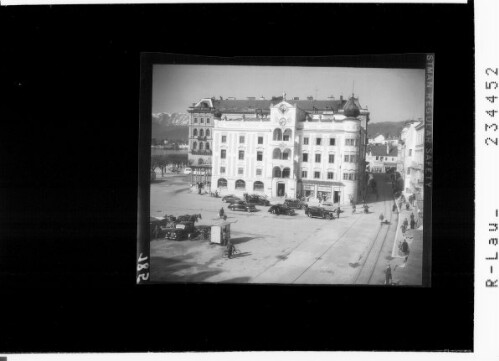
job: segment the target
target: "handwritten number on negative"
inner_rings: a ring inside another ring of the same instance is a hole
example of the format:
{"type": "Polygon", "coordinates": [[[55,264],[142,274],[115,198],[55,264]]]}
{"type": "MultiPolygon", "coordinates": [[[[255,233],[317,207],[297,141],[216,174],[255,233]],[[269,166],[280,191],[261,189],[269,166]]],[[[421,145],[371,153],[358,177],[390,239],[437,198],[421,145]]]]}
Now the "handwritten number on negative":
{"type": "Polygon", "coordinates": [[[495,131],[499,130],[498,129],[498,125],[494,123],[490,124],[489,126],[489,124],[485,124],[485,131],[487,131],[491,128],[496,127],[492,130],[495,131]]]}
{"type": "Polygon", "coordinates": [[[488,96],[486,97],[485,97],[489,102],[494,103],[495,101],[495,99],[499,98],[496,96],[488,96]]]}
{"type": "Polygon", "coordinates": [[[492,69],[494,68],[486,68],[485,73],[487,74],[485,75],[490,75],[490,72],[494,73],[497,77],[499,75],[499,71],[498,68],[492,69]]]}

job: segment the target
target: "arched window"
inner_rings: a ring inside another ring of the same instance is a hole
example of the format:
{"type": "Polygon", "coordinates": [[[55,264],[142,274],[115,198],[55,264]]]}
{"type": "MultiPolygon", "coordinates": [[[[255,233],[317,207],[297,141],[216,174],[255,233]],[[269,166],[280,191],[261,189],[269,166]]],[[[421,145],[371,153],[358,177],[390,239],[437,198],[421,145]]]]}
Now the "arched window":
{"type": "Polygon", "coordinates": [[[193,135],[194,137],[197,136],[197,131],[196,127],[193,131],[193,135]]]}
{"type": "Polygon", "coordinates": [[[291,129],[286,129],[284,132],[283,137],[283,141],[289,141],[291,139],[292,133],[291,129]]]}
{"type": "Polygon", "coordinates": [[[285,149],[282,154],[282,155],[281,159],[286,160],[290,159],[291,157],[291,153],[290,149],[285,149]]]}
{"type": "Polygon", "coordinates": [[[208,150],[210,150],[210,144],[207,142],[205,145],[205,149],[208,150]]]}
{"type": "Polygon", "coordinates": [[[273,139],[274,141],[279,140],[277,141],[282,140],[282,133],[281,129],[277,128],[276,128],[273,133],[273,139]]]}
{"type": "Polygon", "coordinates": [[[210,131],[208,128],[206,131],[206,136],[209,137],[210,135],[210,131]]]}
{"type": "Polygon", "coordinates": [[[282,178],[290,178],[290,168],[287,167],[283,169],[282,174],[282,178]]]}
{"type": "Polygon", "coordinates": [[[273,177],[276,178],[281,178],[281,169],[278,167],[274,167],[273,170],[273,177]]]}
{"type": "Polygon", "coordinates": [[[220,188],[227,188],[227,180],[224,178],[220,178],[217,183],[217,187],[220,188]]]}
{"type": "Polygon", "coordinates": [[[203,144],[201,141],[199,144],[199,150],[203,150],[203,144]]]}
{"type": "Polygon", "coordinates": [[[204,163],[203,159],[201,158],[198,159],[198,164],[201,165],[204,163]]]}
{"type": "Polygon", "coordinates": [[[235,188],[241,190],[245,190],[245,181],[241,180],[237,180],[235,184],[235,188]]]}
{"type": "Polygon", "coordinates": [[[199,136],[202,137],[204,136],[204,132],[203,129],[200,129],[199,132],[199,136]]]}
{"type": "Polygon", "coordinates": [[[255,184],[254,185],[253,190],[256,191],[262,191],[264,190],[264,186],[263,182],[257,181],[253,183],[255,184]]]}
{"type": "Polygon", "coordinates": [[[197,143],[198,142],[194,141],[192,147],[193,150],[196,150],[197,148],[197,143]]]}
{"type": "Polygon", "coordinates": [[[276,159],[281,159],[281,150],[279,148],[275,148],[273,151],[273,157],[271,158],[276,159]]]}

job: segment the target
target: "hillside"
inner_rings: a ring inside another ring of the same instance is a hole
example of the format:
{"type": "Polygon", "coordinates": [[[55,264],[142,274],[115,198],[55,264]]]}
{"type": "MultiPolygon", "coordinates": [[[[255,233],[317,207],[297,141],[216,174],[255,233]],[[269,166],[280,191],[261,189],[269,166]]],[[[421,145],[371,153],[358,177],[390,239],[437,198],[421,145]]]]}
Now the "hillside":
{"type": "Polygon", "coordinates": [[[186,142],[188,141],[188,136],[189,114],[175,113],[158,113],[156,114],[152,114],[152,130],[151,137],[159,140],[163,139],[178,140],[186,142]]]}
{"type": "Polygon", "coordinates": [[[399,122],[385,122],[369,123],[367,129],[368,138],[372,138],[380,134],[386,137],[399,137],[403,128],[407,121],[401,121],[399,122]]]}

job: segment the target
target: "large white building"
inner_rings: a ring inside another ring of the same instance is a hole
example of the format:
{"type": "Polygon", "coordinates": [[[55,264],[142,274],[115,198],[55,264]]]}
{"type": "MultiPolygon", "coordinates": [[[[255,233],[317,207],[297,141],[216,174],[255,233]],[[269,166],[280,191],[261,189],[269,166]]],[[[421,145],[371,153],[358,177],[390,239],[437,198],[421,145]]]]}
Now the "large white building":
{"type": "Polygon", "coordinates": [[[422,187],[423,161],[423,150],[424,146],[423,129],[423,123],[419,121],[413,121],[406,124],[401,133],[400,160],[400,172],[404,180],[404,192],[407,194],[411,194],[417,191],[417,188],[422,187]]]}
{"type": "Polygon", "coordinates": [[[213,153],[211,161],[211,191],[219,190],[223,193],[261,193],[271,197],[293,197],[302,196],[326,198],[342,204],[359,199],[366,183],[365,174],[366,125],[369,120],[369,113],[361,107],[357,98],[351,97],[348,101],[341,99],[315,100],[310,97],[305,100],[298,99],[286,100],[284,96],[269,100],[250,98],[246,100],[213,100],[214,127],[212,137],[213,153]]]}

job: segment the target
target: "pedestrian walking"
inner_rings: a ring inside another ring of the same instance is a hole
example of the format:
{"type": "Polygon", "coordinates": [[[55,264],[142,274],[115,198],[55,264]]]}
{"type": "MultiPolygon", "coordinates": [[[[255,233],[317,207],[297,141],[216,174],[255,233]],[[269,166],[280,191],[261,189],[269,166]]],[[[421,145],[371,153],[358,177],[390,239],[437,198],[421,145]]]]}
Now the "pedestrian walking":
{"type": "Polygon", "coordinates": [[[392,283],[392,272],[390,264],[388,264],[385,270],[385,285],[391,285],[392,283]]]}
{"type": "Polygon", "coordinates": [[[353,204],[352,209],[352,213],[353,215],[356,211],[356,206],[357,205],[353,204]]]}
{"type": "Polygon", "coordinates": [[[406,228],[403,223],[401,226],[402,235],[403,234],[405,234],[406,228]]]}
{"type": "Polygon", "coordinates": [[[415,223],[416,223],[413,217],[410,222],[410,226],[412,230],[413,229],[415,228],[415,223]]]}
{"type": "Polygon", "coordinates": [[[224,216],[224,208],[222,207],[219,212],[220,219],[221,218],[225,217],[224,216]]]}
{"type": "Polygon", "coordinates": [[[381,213],[379,217],[381,224],[384,220],[384,215],[381,213]]]}
{"type": "Polygon", "coordinates": [[[409,247],[406,239],[404,238],[403,242],[402,243],[401,249],[403,253],[407,255],[409,252],[409,247]]]}
{"type": "Polygon", "coordinates": [[[410,208],[410,204],[408,203],[406,203],[406,210],[408,211],[410,208]]]}
{"type": "Polygon", "coordinates": [[[231,241],[229,240],[227,243],[227,255],[229,259],[231,258],[235,250],[235,248],[231,241]]]}
{"type": "Polygon", "coordinates": [[[407,230],[407,228],[409,224],[408,220],[407,219],[406,217],[403,223],[404,226],[407,230]]]}
{"type": "Polygon", "coordinates": [[[415,219],[414,213],[412,211],[410,217],[411,221],[415,219]]]}
{"type": "Polygon", "coordinates": [[[336,210],[337,216],[338,220],[339,219],[341,211],[339,206],[336,210]]]}

